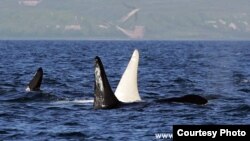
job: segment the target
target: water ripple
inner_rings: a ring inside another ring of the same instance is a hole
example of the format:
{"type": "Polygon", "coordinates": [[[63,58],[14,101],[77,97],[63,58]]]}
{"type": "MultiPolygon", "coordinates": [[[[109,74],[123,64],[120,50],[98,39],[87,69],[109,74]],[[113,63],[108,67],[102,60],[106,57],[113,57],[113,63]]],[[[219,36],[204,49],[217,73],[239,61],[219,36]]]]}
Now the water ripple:
{"type": "Polygon", "coordinates": [[[189,41],[0,41],[0,76],[0,140],[154,140],[154,133],[161,132],[171,132],[172,124],[249,124],[249,105],[250,63],[250,42],[211,42],[201,41],[197,42],[189,41]],[[113,90],[115,90],[135,47],[140,51],[140,59],[138,77],[139,92],[143,101],[133,104],[129,104],[118,109],[106,110],[93,110],[94,74],[94,57],[99,56],[102,60],[109,80],[113,90]],[[156,103],[155,100],[159,99],[186,95],[187,94],[195,94],[203,96],[208,99],[208,104],[201,106],[191,104],[171,103],[156,103]],[[25,88],[38,67],[44,67],[44,76],[41,91],[26,93],[25,88]]]}

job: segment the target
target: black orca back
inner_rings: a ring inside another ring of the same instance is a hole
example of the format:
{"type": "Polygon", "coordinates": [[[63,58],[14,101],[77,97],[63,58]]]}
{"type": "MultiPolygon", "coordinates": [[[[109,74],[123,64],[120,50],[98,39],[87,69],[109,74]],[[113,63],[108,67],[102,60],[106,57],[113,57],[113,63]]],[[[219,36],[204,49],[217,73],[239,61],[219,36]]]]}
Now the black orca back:
{"type": "Polygon", "coordinates": [[[190,94],[192,95],[185,95],[180,97],[176,97],[164,99],[157,100],[157,102],[163,103],[170,102],[185,103],[189,103],[193,104],[202,105],[206,104],[208,102],[206,98],[205,100],[205,98],[198,95],[190,94]]]}

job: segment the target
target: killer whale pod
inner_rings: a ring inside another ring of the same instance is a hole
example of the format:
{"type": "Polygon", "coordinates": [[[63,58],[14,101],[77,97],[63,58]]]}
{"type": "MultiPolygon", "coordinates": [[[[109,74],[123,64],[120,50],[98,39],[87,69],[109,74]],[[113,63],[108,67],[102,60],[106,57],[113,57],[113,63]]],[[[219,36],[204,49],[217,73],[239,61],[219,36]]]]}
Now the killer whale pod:
{"type": "MultiPolygon", "coordinates": [[[[125,105],[125,103],[129,103],[139,101],[141,100],[140,96],[138,92],[137,79],[137,75],[139,59],[139,55],[138,50],[135,50],[121,79],[119,83],[116,92],[116,96],[113,92],[110,85],[106,75],[106,73],[101,60],[98,56],[96,56],[95,61],[95,76],[94,99],[94,108],[97,109],[110,109],[120,107],[121,105],[125,105]]],[[[156,100],[156,102],[161,103],[169,103],[173,102],[180,103],[190,103],[194,104],[203,105],[207,103],[208,102],[205,98],[198,95],[190,94],[192,95],[186,95],[179,97],[175,97],[156,100]]],[[[29,83],[26,89],[26,91],[39,91],[40,89],[43,77],[43,70],[40,66],[40,68],[38,68],[35,74],[29,83]]]]}

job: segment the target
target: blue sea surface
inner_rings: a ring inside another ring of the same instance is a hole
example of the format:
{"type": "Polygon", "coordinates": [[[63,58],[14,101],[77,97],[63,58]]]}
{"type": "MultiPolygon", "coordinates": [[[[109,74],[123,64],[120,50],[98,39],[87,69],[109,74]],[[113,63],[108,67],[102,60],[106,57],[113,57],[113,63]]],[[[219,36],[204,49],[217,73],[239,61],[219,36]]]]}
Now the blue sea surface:
{"type": "Polygon", "coordinates": [[[224,124],[250,124],[250,41],[244,41],[52,41],[21,41],[1,40],[0,45],[0,140],[125,140],[156,140],[155,133],[172,133],[172,125],[179,124],[203,125],[224,124]],[[143,101],[137,104],[109,110],[93,110],[94,78],[94,57],[99,56],[102,60],[109,80],[114,92],[134,49],[138,49],[140,54],[138,80],[139,92],[143,101]],[[182,96],[187,94],[195,94],[203,96],[208,99],[208,104],[200,106],[191,104],[174,103],[158,104],[155,100],[171,97],[182,96]],[[44,77],[40,92],[26,92],[25,89],[38,67],[43,67],[44,77]]]}

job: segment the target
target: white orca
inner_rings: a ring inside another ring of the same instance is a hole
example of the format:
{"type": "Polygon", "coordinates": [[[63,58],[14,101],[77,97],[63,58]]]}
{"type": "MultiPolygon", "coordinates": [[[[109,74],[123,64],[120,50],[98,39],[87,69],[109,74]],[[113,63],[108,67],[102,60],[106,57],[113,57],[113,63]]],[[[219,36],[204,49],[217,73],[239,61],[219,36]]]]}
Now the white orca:
{"type": "Polygon", "coordinates": [[[40,90],[41,82],[42,84],[43,74],[43,70],[40,66],[40,68],[38,68],[35,74],[32,79],[29,83],[26,89],[26,91],[39,91],[40,90]]]}
{"type": "Polygon", "coordinates": [[[133,54],[130,60],[124,73],[123,74],[121,79],[117,87],[115,92],[115,96],[117,97],[119,101],[126,103],[136,102],[137,101],[141,101],[141,98],[138,91],[137,77],[139,58],[139,53],[137,49],[135,50],[134,50],[133,54]]]}

